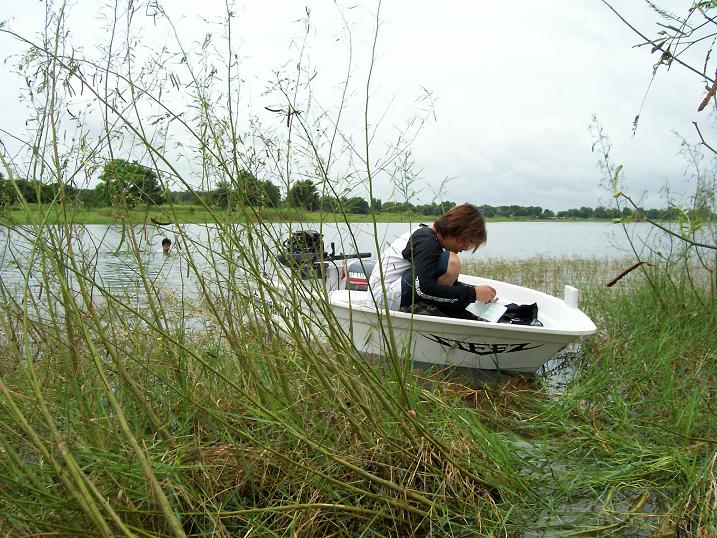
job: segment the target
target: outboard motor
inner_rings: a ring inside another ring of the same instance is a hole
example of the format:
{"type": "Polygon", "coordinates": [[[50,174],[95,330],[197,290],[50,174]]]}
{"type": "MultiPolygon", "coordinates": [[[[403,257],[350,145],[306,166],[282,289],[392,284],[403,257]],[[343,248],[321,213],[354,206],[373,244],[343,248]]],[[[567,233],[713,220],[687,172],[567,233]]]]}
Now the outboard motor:
{"type": "Polygon", "coordinates": [[[302,230],[292,233],[283,243],[284,251],[278,255],[277,259],[282,264],[288,267],[299,270],[299,274],[302,279],[311,278],[321,278],[323,274],[321,260],[326,259],[327,255],[324,251],[324,246],[322,237],[320,233],[314,230],[302,230]]]}
{"type": "Polygon", "coordinates": [[[355,260],[347,266],[346,285],[346,289],[354,291],[366,291],[368,288],[368,279],[376,263],[376,260],[355,260]]]}
{"type": "Polygon", "coordinates": [[[283,265],[292,269],[293,274],[302,280],[313,279],[321,279],[328,289],[339,289],[343,284],[342,280],[346,279],[346,289],[361,291],[367,290],[368,284],[368,277],[376,262],[372,260],[364,261],[365,273],[360,260],[354,259],[371,257],[371,253],[355,253],[347,254],[335,252],[335,244],[331,242],[331,253],[325,252],[322,234],[314,230],[301,230],[292,233],[282,243],[282,252],[277,255],[277,260],[283,265]],[[347,268],[343,263],[340,271],[336,263],[339,260],[354,260],[347,268]]]}

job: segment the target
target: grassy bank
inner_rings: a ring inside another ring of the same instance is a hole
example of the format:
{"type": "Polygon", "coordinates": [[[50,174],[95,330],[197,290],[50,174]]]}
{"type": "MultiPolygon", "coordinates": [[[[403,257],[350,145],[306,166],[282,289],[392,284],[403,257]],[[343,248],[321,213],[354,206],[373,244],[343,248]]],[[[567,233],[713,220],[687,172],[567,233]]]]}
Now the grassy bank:
{"type": "MultiPolygon", "coordinates": [[[[715,315],[693,299],[660,301],[638,271],[609,289],[604,282],[625,268],[620,262],[543,260],[480,265],[481,274],[555,292],[568,282],[582,289],[584,306],[601,329],[569,363],[566,380],[555,392],[541,377],[503,377],[477,387],[443,379],[437,372],[406,372],[401,356],[386,359],[385,366],[368,365],[336,327],[319,336],[306,329],[306,319],[321,316],[325,305],[316,304],[310,313],[289,308],[280,328],[238,280],[237,269],[259,270],[228,236],[212,246],[223,262],[200,274],[201,299],[191,301],[171,290],[158,289],[137,263],[144,299],[140,304],[102,291],[87,269],[91,259],[69,251],[62,229],[48,232],[37,247],[34,265],[42,284],[25,288],[19,297],[5,290],[0,312],[1,332],[0,439],[1,457],[0,526],[9,534],[111,535],[426,536],[521,535],[537,528],[564,535],[692,533],[706,537],[715,533],[715,477],[717,352],[715,315]]],[[[292,293],[281,299],[291,305],[292,293]]]]}

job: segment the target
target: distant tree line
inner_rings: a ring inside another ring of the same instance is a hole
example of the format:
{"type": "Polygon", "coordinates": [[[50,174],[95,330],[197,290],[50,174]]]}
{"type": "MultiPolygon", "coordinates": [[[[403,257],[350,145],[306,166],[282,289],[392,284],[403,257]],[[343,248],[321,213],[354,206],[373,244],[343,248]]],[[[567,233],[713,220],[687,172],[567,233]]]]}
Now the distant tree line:
{"type": "MultiPolygon", "coordinates": [[[[247,206],[256,207],[296,207],[309,211],[340,212],[355,214],[370,214],[372,205],[375,212],[386,213],[412,213],[417,215],[438,216],[455,206],[456,202],[444,201],[427,204],[414,204],[407,202],[384,202],[374,198],[371,203],[360,196],[320,196],[317,185],[308,179],[294,182],[283,199],[279,187],[270,181],[258,179],[248,171],[242,171],[235,177],[218,181],[214,189],[207,191],[170,191],[162,188],[157,171],[135,161],[131,162],[123,159],[113,159],[105,163],[97,185],[94,189],[82,189],[63,184],[48,184],[33,180],[7,180],[0,172],[0,209],[15,204],[22,198],[29,203],[49,203],[55,200],[73,200],[88,208],[116,206],[139,207],[166,203],[189,204],[197,203],[197,197],[211,207],[229,210],[247,206]]],[[[629,208],[583,207],[555,212],[538,206],[505,205],[501,206],[481,205],[480,210],[486,218],[529,219],[612,219],[633,217],[635,212],[629,208]]],[[[653,220],[674,220],[680,215],[676,208],[660,209],[639,209],[638,216],[653,220]]],[[[701,212],[700,217],[714,219],[715,215],[708,210],[701,212]]]]}
{"type": "Polygon", "coordinates": [[[166,193],[160,184],[155,170],[135,162],[131,162],[121,159],[115,159],[106,163],[99,177],[100,181],[94,189],[81,189],[66,183],[44,183],[37,180],[17,179],[13,181],[6,179],[0,173],[0,207],[12,205],[24,199],[28,203],[50,203],[56,200],[74,200],[89,208],[119,205],[135,206],[159,205],[166,202],[166,193]]]}

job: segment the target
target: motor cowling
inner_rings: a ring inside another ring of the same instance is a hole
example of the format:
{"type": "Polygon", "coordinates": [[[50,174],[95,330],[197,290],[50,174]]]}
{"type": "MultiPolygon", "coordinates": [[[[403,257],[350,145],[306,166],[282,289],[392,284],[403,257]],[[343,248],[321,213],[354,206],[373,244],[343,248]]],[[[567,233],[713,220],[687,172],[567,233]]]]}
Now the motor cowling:
{"type": "Polygon", "coordinates": [[[319,232],[312,230],[303,230],[291,233],[287,239],[283,241],[283,252],[279,254],[278,258],[279,262],[286,266],[294,267],[310,263],[315,263],[326,257],[322,236],[319,232]]]}
{"type": "Polygon", "coordinates": [[[277,257],[279,263],[295,270],[301,279],[322,278],[325,272],[326,264],[322,264],[321,260],[327,256],[324,247],[322,235],[318,232],[314,230],[301,230],[292,233],[282,242],[283,250],[277,257]]]}
{"type": "Polygon", "coordinates": [[[346,285],[346,289],[354,291],[366,291],[368,288],[368,279],[376,263],[376,260],[356,260],[347,265],[346,285]]]}

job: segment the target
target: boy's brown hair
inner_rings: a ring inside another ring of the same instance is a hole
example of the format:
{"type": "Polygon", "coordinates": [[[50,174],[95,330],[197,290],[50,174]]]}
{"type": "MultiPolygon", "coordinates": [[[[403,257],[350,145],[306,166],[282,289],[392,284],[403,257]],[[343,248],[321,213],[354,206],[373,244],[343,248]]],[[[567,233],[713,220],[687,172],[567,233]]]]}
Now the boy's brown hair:
{"type": "Polygon", "coordinates": [[[454,207],[437,219],[434,223],[433,227],[436,232],[442,236],[449,236],[465,240],[473,247],[473,253],[487,241],[487,234],[483,217],[478,208],[468,202],[454,207]]]}

